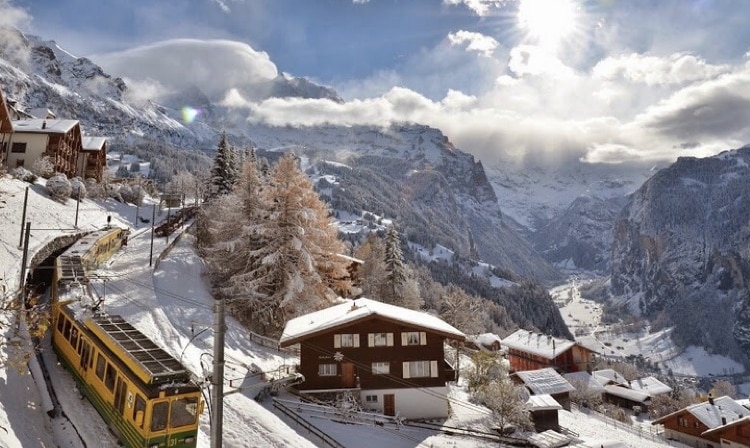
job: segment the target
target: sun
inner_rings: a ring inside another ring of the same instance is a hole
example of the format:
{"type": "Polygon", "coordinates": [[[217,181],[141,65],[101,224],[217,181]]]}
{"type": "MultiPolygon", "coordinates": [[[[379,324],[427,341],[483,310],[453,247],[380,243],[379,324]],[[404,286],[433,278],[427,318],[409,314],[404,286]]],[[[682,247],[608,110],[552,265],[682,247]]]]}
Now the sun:
{"type": "Polygon", "coordinates": [[[577,29],[579,17],[579,4],[574,0],[520,0],[517,17],[519,26],[527,32],[527,36],[540,46],[549,49],[555,49],[577,29]]]}

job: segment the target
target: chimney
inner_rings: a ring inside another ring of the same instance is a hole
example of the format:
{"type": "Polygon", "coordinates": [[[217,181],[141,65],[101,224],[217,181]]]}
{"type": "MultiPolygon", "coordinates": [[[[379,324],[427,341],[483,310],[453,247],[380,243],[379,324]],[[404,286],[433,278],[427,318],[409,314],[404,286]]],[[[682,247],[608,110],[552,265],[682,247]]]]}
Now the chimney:
{"type": "Polygon", "coordinates": [[[44,120],[41,126],[42,129],[46,129],[46,120],[44,120]]]}
{"type": "Polygon", "coordinates": [[[722,416],[721,418],[721,422],[722,426],[725,425],[726,425],[727,421],[725,416],[722,416]]]}
{"type": "Polygon", "coordinates": [[[711,393],[709,393],[708,397],[708,401],[710,405],[714,405],[714,402],[713,397],[711,393]]]}
{"type": "Polygon", "coordinates": [[[359,308],[357,306],[356,304],[356,301],[354,300],[352,300],[352,305],[350,311],[353,311],[359,308]]]}

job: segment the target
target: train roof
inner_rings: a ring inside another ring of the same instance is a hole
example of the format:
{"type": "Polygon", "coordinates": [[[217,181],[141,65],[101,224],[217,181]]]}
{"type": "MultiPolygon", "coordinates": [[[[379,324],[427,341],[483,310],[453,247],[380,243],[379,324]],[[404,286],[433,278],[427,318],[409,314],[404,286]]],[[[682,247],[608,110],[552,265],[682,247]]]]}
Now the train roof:
{"type": "Polygon", "coordinates": [[[188,382],[191,378],[191,372],[178,360],[157,345],[149,338],[118,315],[94,314],[84,320],[86,327],[90,330],[111,350],[117,354],[122,354],[121,359],[145,384],[161,384],[173,382],[188,382]]]}

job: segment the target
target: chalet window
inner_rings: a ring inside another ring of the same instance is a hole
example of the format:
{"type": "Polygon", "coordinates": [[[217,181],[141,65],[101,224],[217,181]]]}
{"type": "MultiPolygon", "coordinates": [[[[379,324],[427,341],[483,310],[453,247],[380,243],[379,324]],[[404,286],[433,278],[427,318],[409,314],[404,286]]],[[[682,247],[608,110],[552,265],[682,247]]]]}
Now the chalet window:
{"type": "Polygon", "coordinates": [[[378,401],[378,396],[376,395],[366,395],[365,398],[365,402],[368,403],[377,403],[378,401]]]}
{"type": "Polygon", "coordinates": [[[349,347],[355,347],[353,348],[360,347],[359,334],[334,334],[334,348],[349,347]]]}
{"type": "Polygon", "coordinates": [[[23,167],[25,163],[24,160],[25,159],[17,159],[16,162],[16,167],[23,167]]]}
{"type": "Polygon", "coordinates": [[[411,332],[401,332],[401,346],[427,345],[426,336],[426,332],[418,332],[415,331],[411,332]]]}
{"type": "Polygon", "coordinates": [[[318,372],[319,376],[336,376],[337,374],[337,364],[333,363],[329,364],[319,364],[319,367],[318,372]]]}
{"type": "Polygon", "coordinates": [[[403,378],[438,377],[438,370],[437,361],[412,361],[403,363],[403,378]]]}
{"type": "Polygon", "coordinates": [[[26,151],[26,145],[28,145],[24,142],[13,142],[11,148],[11,152],[14,153],[25,153],[26,151]]]}
{"type": "Polygon", "coordinates": [[[389,347],[394,345],[394,333],[368,333],[368,347],[382,347],[389,346],[389,347]]]}
{"type": "Polygon", "coordinates": [[[687,421],[685,418],[679,418],[678,421],[678,426],[682,427],[686,427],[688,426],[688,422],[687,421]]]}
{"type": "Polygon", "coordinates": [[[390,374],[390,363],[388,362],[373,362],[371,366],[372,374],[377,375],[383,375],[390,374]]]}

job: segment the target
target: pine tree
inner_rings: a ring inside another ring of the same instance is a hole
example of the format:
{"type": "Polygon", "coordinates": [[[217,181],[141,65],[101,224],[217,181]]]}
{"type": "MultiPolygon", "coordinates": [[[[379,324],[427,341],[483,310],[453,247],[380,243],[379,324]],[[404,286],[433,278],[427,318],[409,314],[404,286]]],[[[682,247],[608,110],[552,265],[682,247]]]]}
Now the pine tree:
{"type": "Polygon", "coordinates": [[[391,227],[386,235],[384,260],[386,273],[386,278],[381,288],[381,300],[387,303],[412,309],[418,309],[422,306],[422,301],[419,295],[419,290],[418,285],[410,274],[410,271],[404,262],[401,247],[401,243],[399,235],[395,228],[391,227]]]}
{"type": "Polygon", "coordinates": [[[227,145],[226,133],[222,133],[218,146],[211,173],[212,196],[229,194],[232,190],[235,182],[237,178],[236,165],[237,158],[235,149],[227,145]]]}

